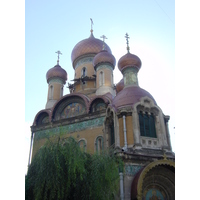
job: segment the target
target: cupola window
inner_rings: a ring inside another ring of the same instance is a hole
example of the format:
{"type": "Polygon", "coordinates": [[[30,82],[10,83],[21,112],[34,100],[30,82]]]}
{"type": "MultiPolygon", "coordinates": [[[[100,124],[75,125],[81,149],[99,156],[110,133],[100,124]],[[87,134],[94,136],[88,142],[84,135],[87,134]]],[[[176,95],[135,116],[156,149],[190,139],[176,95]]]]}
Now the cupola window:
{"type": "Polygon", "coordinates": [[[53,99],[53,85],[50,85],[49,92],[49,99],[53,99]]]}
{"type": "Polygon", "coordinates": [[[154,115],[152,114],[149,115],[147,112],[143,114],[143,112],[141,111],[139,112],[139,116],[140,132],[141,136],[150,137],[156,138],[157,136],[156,137],[155,121],[154,115]]]}
{"type": "Polygon", "coordinates": [[[102,70],[99,75],[99,86],[102,86],[104,83],[104,74],[102,70]]]}
{"type": "Polygon", "coordinates": [[[87,70],[85,66],[83,69],[82,67],[82,75],[84,78],[87,74],[87,70]]]}

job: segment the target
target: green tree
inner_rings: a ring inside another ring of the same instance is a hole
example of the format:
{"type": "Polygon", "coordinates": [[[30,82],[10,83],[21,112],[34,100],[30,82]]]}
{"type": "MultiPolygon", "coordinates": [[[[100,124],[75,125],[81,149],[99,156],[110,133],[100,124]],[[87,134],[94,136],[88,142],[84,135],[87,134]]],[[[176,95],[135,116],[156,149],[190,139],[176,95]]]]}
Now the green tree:
{"type": "Polygon", "coordinates": [[[30,166],[29,167],[27,175],[25,179],[25,196],[27,200],[77,200],[75,199],[90,200],[113,199],[119,188],[119,176],[118,167],[123,164],[119,157],[115,156],[114,153],[104,152],[100,155],[95,154],[93,155],[83,152],[74,139],[70,137],[70,138],[64,140],[59,138],[55,143],[50,140],[42,147],[40,149],[34,157],[30,166]]]}

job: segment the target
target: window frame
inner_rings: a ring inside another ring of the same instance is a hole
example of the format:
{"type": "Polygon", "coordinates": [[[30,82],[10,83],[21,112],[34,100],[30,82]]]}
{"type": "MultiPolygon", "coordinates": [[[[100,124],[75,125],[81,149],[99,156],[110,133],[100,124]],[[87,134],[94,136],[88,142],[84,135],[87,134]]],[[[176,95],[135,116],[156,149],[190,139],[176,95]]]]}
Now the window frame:
{"type": "Polygon", "coordinates": [[[146,112],[144,114],[141,110],[139,113],[139,120],[140,132],[140,136],[144,137],[157,138],[155,123],[155,117],[152,112],[150,115],[146,112]]]}

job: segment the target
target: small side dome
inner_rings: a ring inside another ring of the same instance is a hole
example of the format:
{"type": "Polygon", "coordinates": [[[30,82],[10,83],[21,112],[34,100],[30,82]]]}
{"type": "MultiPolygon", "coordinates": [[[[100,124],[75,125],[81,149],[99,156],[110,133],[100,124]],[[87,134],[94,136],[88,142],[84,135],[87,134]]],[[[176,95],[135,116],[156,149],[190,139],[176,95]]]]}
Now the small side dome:
{"type": "Polygon", "coordinates": [[[114,56],[109,52],[106,50],[102,50],[94,57],[93,61],[93,65],[95,66],[101,63],[110,63],[113,67],[114,70],[116,64],[116,60],[114,56]]]}
{"type": "Polygon", "coordinates": [[[116,85],[116,92],[119,93],[124,87],[124,79],[121,79],[120,82],[119,81],[116,85]]]}
{"type": "Polygon", "coordinates": [[[67,77],[67,72],[62,68],[60,68],[62,67],[58,64],[53,67],[54,68],[49,69],[47,73],[46,74],[46,78],[48,83],[49,81],[49,79],[54,77],[58,77],[62,79],[63,79],[64,83],[66,83],[67,77]]]}
{"type": "Polygon", "coordinates": [[[139,71],[141,67],[142,64],[140,58],[137,56],[128,52],[128,53],[121,57],[118,62],[118,68],[122,73],[122,70],[128,67],[136,67],[138,70],[139,71]]]}

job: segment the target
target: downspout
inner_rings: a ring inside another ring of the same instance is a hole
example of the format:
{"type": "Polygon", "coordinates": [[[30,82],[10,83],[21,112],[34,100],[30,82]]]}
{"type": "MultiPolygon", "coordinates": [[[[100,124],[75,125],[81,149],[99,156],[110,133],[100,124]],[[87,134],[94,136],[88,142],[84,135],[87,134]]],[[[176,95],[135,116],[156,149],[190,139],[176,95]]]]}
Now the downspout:
{"type": "Polygon", "coordinates": [[[126,128],[126,119],[124,114],[123,116],[123,120],[124,134],[124,145],[123,150],[126,151],[127,151],[127,141],[126,128]]]}
{"type": "Polygon", "coordinates": [[[32,131],[31,136],[30,149],[29,154],[28,167],[30,166],[31,162],[32,153],[33,141],[34,137],[34,133],[32,131]]]}
{"type": "Polygon", "coordinates": [[[120,179],[120,200],[124,200],[124,196],[123,183],[123,172],[121,172],[119,173],[120,179]]]}

